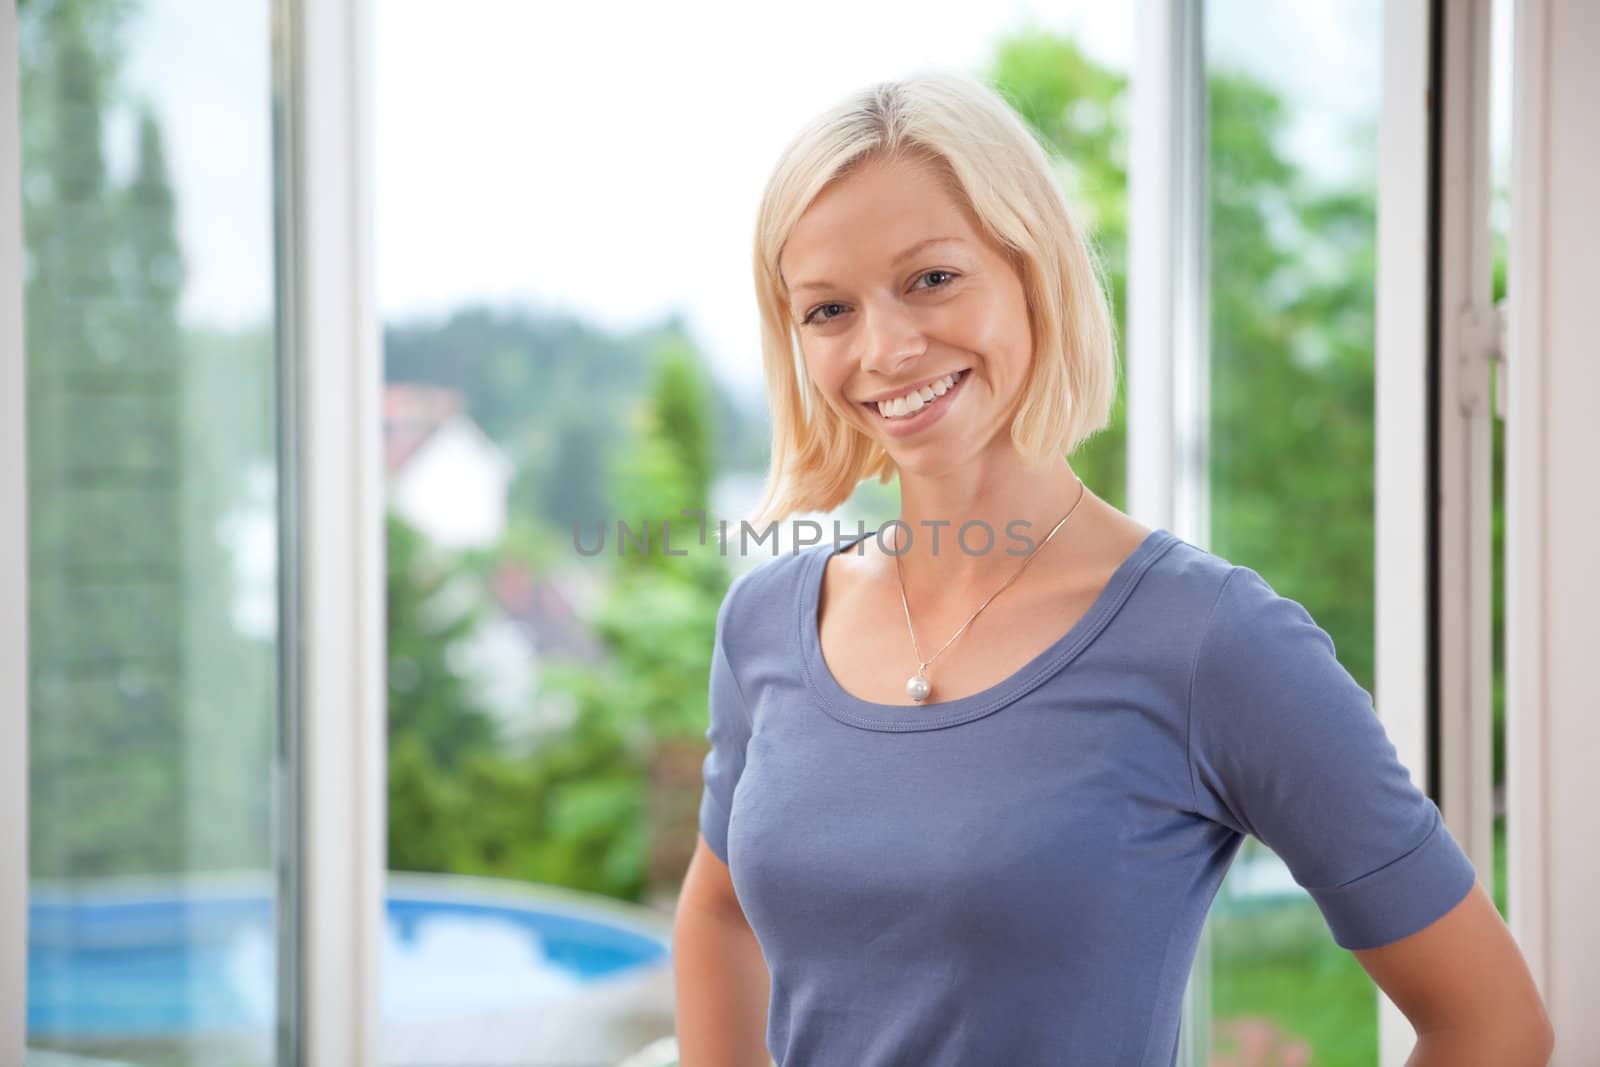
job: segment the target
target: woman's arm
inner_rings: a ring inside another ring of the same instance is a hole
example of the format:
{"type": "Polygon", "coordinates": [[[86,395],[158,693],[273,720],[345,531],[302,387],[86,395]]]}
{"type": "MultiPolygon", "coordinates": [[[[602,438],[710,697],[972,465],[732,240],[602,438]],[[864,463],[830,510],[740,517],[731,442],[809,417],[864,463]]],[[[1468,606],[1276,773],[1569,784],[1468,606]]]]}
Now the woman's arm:
{"type": "Polygon", "coordinates": [[[1478,881],[1460,904],[1426,927],[1393,943],[1374,948],[1352,953],[1418,1032],[1418,1042],[1406,1067],[1546,1067],[1554,1050],[1554,1033],[1542,999],[1516,943],[1482,883],[1478,881]]]}
{"type": "Polygon", "coordinates": [[[700,837],[691,860],[676,907],[673,931],[676,1033],[681,1067],[770,1067],[771,1059],[764,1045],[771,979],[758,943],[739,905],[727,867],[700,837]]]}

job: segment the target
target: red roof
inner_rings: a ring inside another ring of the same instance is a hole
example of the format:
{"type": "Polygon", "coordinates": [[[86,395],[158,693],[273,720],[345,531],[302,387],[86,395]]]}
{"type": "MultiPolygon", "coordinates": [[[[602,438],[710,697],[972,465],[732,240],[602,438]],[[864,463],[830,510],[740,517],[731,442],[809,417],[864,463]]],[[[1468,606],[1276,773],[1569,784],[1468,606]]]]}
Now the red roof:
{"type": "Polygon", "coordinates": [[[464,396],[459,390],[413,383],[389,383],[384,390],[384,411],[385,471],[391,477],[397,473],[440,426],[465,409],[464,396]]]}

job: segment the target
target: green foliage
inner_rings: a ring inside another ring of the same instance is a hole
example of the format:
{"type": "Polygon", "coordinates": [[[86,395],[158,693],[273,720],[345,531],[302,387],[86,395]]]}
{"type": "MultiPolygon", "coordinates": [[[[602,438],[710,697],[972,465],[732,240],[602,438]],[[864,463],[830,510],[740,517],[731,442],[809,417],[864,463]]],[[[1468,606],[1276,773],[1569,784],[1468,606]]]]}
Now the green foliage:
{"type": "Polygon", "coordinates": [[[595,704],[584,703],[574,726],[524,761],[508,761],[486,754],[470,761],[465,781],[485,818],[474,830],[473,873],[518,877],[636,900],[644,893],[647,844],[645,810],[646,751],[641,738],[613,715],[595,713],[595,704]]]}
{"type": "Polygon", "coordinates": [[[439,871],[519,879],[586,890],[634,900],[644,891],[644,787],[640,761],[602,717],[587,717],[531,757],[513,759],[485,749],[467,754],[456,769],[440,768],[417,736],[401,733],[390,750],[389,868],[393,869],[439,871]]]}
{"type": "Polygon", "coordinates": [[[1310,1059],[1293,1061],[1357,1067],[1375,1062],[1377,1049],[1377,988],[1354,956],[1331,941],[1319,912],[1310,904],[1292,906],[1268,918],[1252,913],[1233,919],[1213,919],[1210,924],[1213,948],[1210,995],[1213,1054],[1223,1055],[1236,1049],[1230,1036],[1235,1023],[1257,1019],[1275,1029],[1284,1044],[1296,1042],[1310,1047],[1310,1059]]]}
{"type": "Polygon", "coordinates": [[[631,410],[632,444],[613,458],[610,475],[614,498],[625,503],[616,516],[627,523],[640,545],[616,543],[613,548],[622,581],[646,575],[676,575],[703,589],[721,588],[725,568],[709,561],[700,544],[701,525],[715,518],[709,514],[710,487],[715,471],[707,419],[710,388],[705,371],[691,349],[671,343],[658,350],[650,396],[631,410]],[[704,518],[684,515],[685,511],[706,512],[704,518]]]}
{"type": "Polygon", "coordinates": [[[418,733],[389,728],[387,812],[387,865],[390,870],[445,871],[452,870],[464,820],[474,808],[458,777],[441,770],[423,737],[418,733]]]}
{"type": "Polygon", "coordinates": [[[1314,189],[1278,149],[1287,118],[1281,99],[1245,75],[1220,71],[1209,77],[1211,141],[1211,409],[1213,550],[1259,569],[1285,595],[1302,602],[1333,638],[1342,662],[1369,691],[1375,686],[1373,531],[1374,468],[1375,196],[1371,188],[1314,189]]]}
{"type": "Polygon", "coordinates": [[[648,431],[663,453],[670,455],[679,472],[676,482],[680,507],[703,509],[708,505],[709,489],[715,472],[711,437],[707,421],[709,416],[707,398],[710,384],[692,350],[679,339],[664,344],[658,356],[653,402],[646,412],[653,422],[648,431]]]}
{"type": "Polygon", "coordinates": [[[663,569],[658,571],[638,570],[620,575],[612,594],[594,624],[618,664],[605,691],[604,705],[650,727],[652,736],[697,734],[705,730],[706,698],[705,687],[718,600],[692,576],[663,569]]]}
{"type": "Polygon", "coordinates": [[[428,544],[424,536],[392,512],[387,517],[388,551],[387,608],[389,731],[391,742],[407,736],[417,739],[431,760],[441,767],[454,768],[466,751],[493,748],[497,741],[495,727],[485,711],[476,706],[472,690],[450,663],[451,652],[481,624],[485,613],[480,584],[467,579],[464,567],[428,544]]]}

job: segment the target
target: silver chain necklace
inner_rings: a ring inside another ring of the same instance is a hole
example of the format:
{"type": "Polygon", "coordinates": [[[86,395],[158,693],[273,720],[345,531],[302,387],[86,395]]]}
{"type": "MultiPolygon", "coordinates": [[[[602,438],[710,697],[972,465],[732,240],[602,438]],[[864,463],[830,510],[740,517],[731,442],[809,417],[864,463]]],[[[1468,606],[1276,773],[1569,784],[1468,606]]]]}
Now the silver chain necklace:
{"type": "MultiPolygon", "coordinates": [[[[906,691],[911,700],[919,704],[925,702],[932,693],[932,686],[928,676],[928,669],[934,660],[958,638],[987,606],[994,599],[1018,578],[1044,546],[1067,521],[1083,500],[1086,489],[1079,478],[1080,492],[1073,506],[1057,523],[1038,546],[1029,554],[1016,572],[981,604],[946,643],[928,659],[923,661],[912,624],[901,571],[898,552],[893,556],[908,628],[919,665],[918,672],[906,681],[906,691]]],[[[898,546],[898,527],[895,540],[898,546]]]]}

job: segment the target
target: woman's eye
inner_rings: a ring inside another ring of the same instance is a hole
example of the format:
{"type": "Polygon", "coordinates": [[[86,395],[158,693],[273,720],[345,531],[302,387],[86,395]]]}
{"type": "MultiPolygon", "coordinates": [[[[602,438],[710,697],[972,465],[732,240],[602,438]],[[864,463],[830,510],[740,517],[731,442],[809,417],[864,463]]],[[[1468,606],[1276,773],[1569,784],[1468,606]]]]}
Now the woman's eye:
{"type": "MultiPolygon", "coordinates": [[[[919,277],[925,279],[937,275],[943,275],[952,278],[955,276],[953,272],[947,270],[935,269],[926,272],[919,277]]],[[[936,285],[934,286],[929,286],[929,288],[935,288],[943,286],[936,285]]]]}
{"type": "Polygon", "coordinates": [[[829,308],[837,308],[843,306],[836,303],[829,303],[820,305],[807,314],[802,321],[802,325],[810,325],[817,321],[824,322],[830,321],[835,316],[828,316],[819,320],[817,318],[818,313],[829,308]]]}

